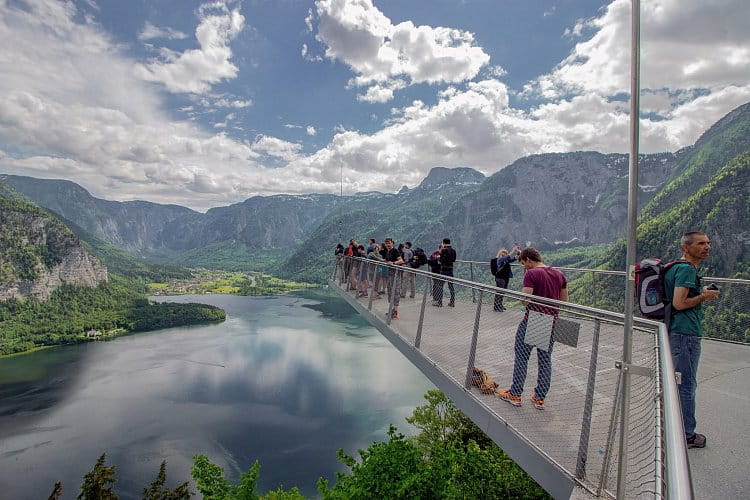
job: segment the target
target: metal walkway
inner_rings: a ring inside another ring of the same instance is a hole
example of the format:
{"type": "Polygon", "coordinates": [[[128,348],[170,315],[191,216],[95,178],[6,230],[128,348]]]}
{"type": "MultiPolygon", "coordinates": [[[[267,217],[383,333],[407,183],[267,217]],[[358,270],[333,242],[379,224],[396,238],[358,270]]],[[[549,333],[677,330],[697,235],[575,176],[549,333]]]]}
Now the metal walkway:
{"type": "Polygon", "coordinates": [[[337,261],[330,284],[529,474],[555,498],[615,497],[619,456],[626,457],[627,498],[690,498],[692,493],[675,380],[663,374],[673,372],[670,355],[664,356],[666,341],[663,325],[656,322],[637,320],[634,326],[633,364],[629,368],[632,381],[626,452],[618,450],[620,426],[617,403],[621,382],[621,370],[615,367],[622,353],[623,315],[576,305],[534,298],[537,305],[553,306],[560,316],[578,325],[578,341],[558,339],[554,344],[551,388],[541,412],[528,400],[536,382],[536,355],[532,352],[521,408],[513,407],[493,394],[484,394],[471,384],[470,376],[473,366],[486,370],[504,389],[511,385],[516,330],[526,311],[518,300],[531,297],[511,290],[504,291],[505,312],[493,311],[497,288],[458,279],[433,280],[434,274],[412,269],[395,270],[366,259],[342,259],[337,261]],[[416,296],[412,298],[408,289],[398,308],[400,319],[389,319],[389,295],[373,293],[373,286],[409,282],[408,274],[414,277],[416,296]],[[435,284],[450,280],[455,290],[455,307],[448,307],[448,283],[443,283],[443,307],[431,306],[435,284]],[[360,296],[366,285],[368,296],[360,296]],[[364,278],[356,284],[353,278],[364,278]]]}

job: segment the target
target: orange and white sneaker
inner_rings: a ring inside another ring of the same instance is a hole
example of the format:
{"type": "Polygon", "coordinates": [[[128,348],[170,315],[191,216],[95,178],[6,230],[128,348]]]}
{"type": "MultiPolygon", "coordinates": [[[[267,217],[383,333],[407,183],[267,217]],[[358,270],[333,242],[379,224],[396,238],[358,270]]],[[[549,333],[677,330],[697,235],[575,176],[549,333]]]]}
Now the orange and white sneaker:
{"type": "Polygon", "coordinates": [[[505,401],[516,407],[520,407],[522,403],[520,396],[514,395],[508,390],[498,390],[497,393],[500,398],[505,401]]]}
{"type": "Polygon", "coordinates": [[[536,393],[534,393],[531,398],[531,400],[533,403],[536,409],[540,410],[544,410],[544,400],[537,397],[536,393]]]}

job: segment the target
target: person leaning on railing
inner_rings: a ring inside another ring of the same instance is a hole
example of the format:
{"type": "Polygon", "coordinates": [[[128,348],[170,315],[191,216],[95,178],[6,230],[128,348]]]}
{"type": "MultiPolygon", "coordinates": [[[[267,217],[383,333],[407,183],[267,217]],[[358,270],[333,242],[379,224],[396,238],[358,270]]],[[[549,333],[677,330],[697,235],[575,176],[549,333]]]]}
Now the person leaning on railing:
{"type": "MultiPolygon", "coordinates": [[[[538,250],[532,247],[528,247],[522,250],[518,258],[525,269],[522,292],[551,299],[564,301],[568,301],[567,281],[565,275],[557,269],[545,265],[538,250]]],[[[527,373],[528,362],[533,345],[526,342],[527,329],[531,314],[535,313],[556,318],[558,312],[556,308],[533,303],[528,301],[522,301],[527,308],[523,319],[518,327],[515,340],[515,355],[512,387],[508,390],[498,390],[499,397],[514,406],[519,407],[527,373]]],[[[552,365],[551,356],[554,342],[551,337],[554,318],[550,323],[548,340],[542,344],[537,345],[538,367],[537,385],[531,399],[536,408],[540,410],[544,410],[544,400],[551,384],[552,365]]]]}
{"type": "Polygon", "coordinates": [[[688,448],[702,448],[706,446],[706,436],[695,432],[696,423],[695,414],[695,399],[697,384],[697,372],[701,349],[702,323],[703,316],[702,303],[717,298],[720,291],[701,286],[696,266],[702,261],[708,258],[711,248],[711,241],[705,233],[696,231],[684,233],[681,239],[682,257],[683,262],[675,264],[664,275],[664,287],[666,298],[671,304],[668,319],[669,338],[675,370],[681,374],[679,388],[680,402],[688,448]]]}

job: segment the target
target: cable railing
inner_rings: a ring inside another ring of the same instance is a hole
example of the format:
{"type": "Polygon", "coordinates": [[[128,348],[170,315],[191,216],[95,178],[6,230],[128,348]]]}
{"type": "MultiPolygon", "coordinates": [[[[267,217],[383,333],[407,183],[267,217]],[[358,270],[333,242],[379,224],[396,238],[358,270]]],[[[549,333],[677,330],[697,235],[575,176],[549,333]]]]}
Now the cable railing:
{"type": "MultiPolygon", "coordinates": [[[[720,297],[704,309],[704,338],[750,344],[750,314],[737,314],[737,311],[750,311],[750,280],[746,279],[728,278],[707,276],[702,278],[703,284],[716,283],[721,289],[720,297]]],[[[625,289],[625,272],[621,271],[554,266],[566,274],[569,281],[571,300],[578,304],[618,312],[622,311],[624,307],[623,293],[625,289]]],[[[494,278],[490,272],[489,261],[457,260],[454,264],[454,272],[456,276],[472,281],[494,285],[494,278]]],[[[521,290],[523,267],[519,264],[513,264],[512,268],[517,277],[509,281],[509,289],[521,290]]]]}
{"type": "Polygon", "coordinates": [[[329,281],[372,322],[395,333],[399,339],[488,412],[523,441],[527,450],[537,453],[578,486],[599,497],[615,497],[618,465],[621,456],[617,438],[624,428],[627,433],[626,498],[691,498],[692,490],[678,396],[666,330],[662,323],[635,318],[632,364],[621,363],[624,315],[583,305],[542,298],[457,277],[453,278],[364,258],[338,257],[329,281]],[[518,407],[507,403],[495,391],[477,386],[478,368],[491,376],[503,389],[524,387],[518,407]],[[631,373],[629,420],[621,423],[618,405],[624,369],[631,373]],[[544,411],[537,410],[529,395],[537,394],[544,399],[544,411]],[[527,347],[532,340],[538,348],[528,356],[527,347]]]}

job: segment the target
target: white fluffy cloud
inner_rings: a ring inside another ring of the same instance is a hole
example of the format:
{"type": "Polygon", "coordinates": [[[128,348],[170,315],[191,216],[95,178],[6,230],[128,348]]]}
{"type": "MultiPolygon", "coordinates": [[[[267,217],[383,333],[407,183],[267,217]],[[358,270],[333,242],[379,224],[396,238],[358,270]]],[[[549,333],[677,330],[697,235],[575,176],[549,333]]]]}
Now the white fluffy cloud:
{"type": "Polygon", "coordinates": [[[212,84],[236,77],[239,69],[231,62],[232,52],[229,44],[244,29],[244,18],[237,7],[231,11],[223,0],[201,5],[198,10],[200,22],[196,30],[196,38],[200,46],[200,49],[192,49],[179,53],[166,49],[161,50],[160,57],[145,64],[137,64],[136,74],[145,80],[164,84],[170,92],[181,93],[203,93],[209,91],[212,84]]]}
{"type": "MultiPolygon", "coordinates": [[[[734,85],[746,85],[750,80],[750,32],[747,28],[747,20],[750,10],[746,0],[721,0],[713,2],[674,0],[659,0],[642,3],[641,24],[641,85],[643,89],[682,91],[692,89],[720,89],[734,85]]],[[[578,43],[569,56],[549,74],[542,76],[526,88],[527,92],[535,91],[548,98],[556,98],[571,93],[593,93],[606,96],[629,91],[630,0],[614,0],[599,17],[579,22],[569,33],[578,37],[586,29],[594,30],[595,34],[589,39],[578,43]]],[[[659,110],[668,114],[672,105],[679,101],[680,91],[659,110]]]]}
{"type": "Polygon", "coordinates": [[[415,26],[410,20],[395,25],[368,0],[316,0],[316,7],[319,20],[317,39],[326,46],[326,56],[331,59],[338,59],[352,68],[356,75],[351,84],[358,86],[372,86],[359,99],[371,102],[383,102],[393,97],[393,91],[406,85],[405,79],[412,83],[429,83],[460,82],[472,79],[489,60],[489,55],[480,47],[474,45],[473,33],[445,27],[415,26]]]}
{"type": "MultiPolygon", "coordinates": [[[[196,34],[202,48],[144,64],[125,54],[124,47],[67,2],[36,0],[0,1],[0,75],[0,172],[72,179],[99,196],[114,199],[142,199],[187,205],[199,209],[235,202],[255,194],[337,192],[341,168],[344,172],[346,191],[393,190],[418,183],[432,166],[470,166],[491,174],[525,154],[579,150],[627,151],[628,109],[621,96],[627,91],[629,22],[623,0],[615,0],[597,16],[570,28],[571,36],[586,36],[560,64],[530,84],[526,93],[547,96],[531,107],[517,108],[509,97],[517,93],[500,80],[505,71],[472,41],[470,34],[447,28],[416,27],[407,21],[395,26],[368,1],[323,0],[317,3],[318,34],[330,53],[353,69],[352,85],[367,87],[360,100],[386,102],[399,87],[421,81],[435,81],[436,103],[415,102],[395,110],[376,132],[366,133],[339,127],[328,145],[307,156],[301,145],[247,126],[257,137],[243,142],[216,130],[242,125],[243,109],[253,104],[249,98],[205,92],[214,83],[233,74],[229,44],[245,23],[238,9],[230,10],[222,1],[200,9],[196,34]],[[183,106],[185,114],[201,109],[223,110],[217,129],[173,118],[162,92],[140,77],[150,70],[175,91],[203,93],[189,96],[194,106],[183,106]]],[[[750,8],[740,0],[725,0],[718,10],[738,13],[721,18],[698,0],[662,1],[644,6],[643,47],[643,109],[655,117],[641,121],[641,147],[644,152],[674,150],[694,142],[705,129],[735,107],[750,101],[749,34],[741,26],[750,8]]],[[[298,135],[323,136],[311,123],[290,117],[285,127],[298,135]]]]}

